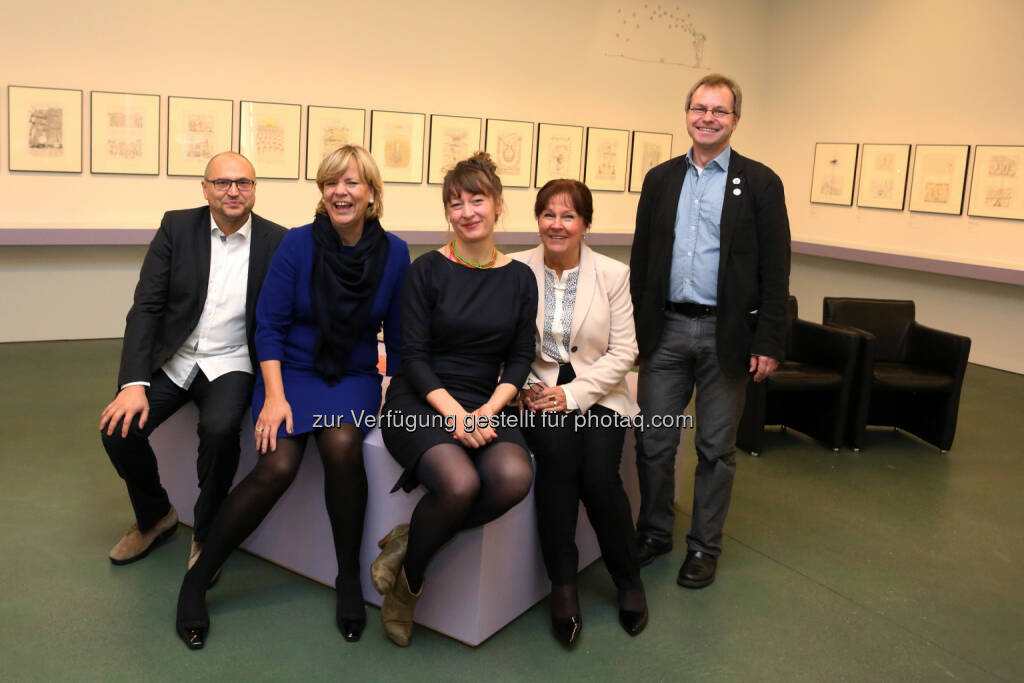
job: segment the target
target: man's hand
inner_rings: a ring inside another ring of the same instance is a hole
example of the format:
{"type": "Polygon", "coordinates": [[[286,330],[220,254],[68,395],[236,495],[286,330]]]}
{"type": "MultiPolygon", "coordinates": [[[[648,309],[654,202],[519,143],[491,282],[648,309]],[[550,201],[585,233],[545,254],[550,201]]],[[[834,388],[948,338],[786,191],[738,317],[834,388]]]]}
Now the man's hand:
{"type": "Polygon", "coordinates": [[[749,372],[754,373],[753,382],[760,382],[776,370],[779,364],[779,360],[765,356],[755,355],[751,355],[750,362],[749,372]]]}
{"type": "Polygon", "coordinates": [[[133,385],[123,388],[111,403],[102,411],[99,426],[101,433],[105,429],[108,436],[112,436],[118,421],[122,421],[121,437],[126,439],[132,422],[136,415],[139,415],[139,428],[143,428],[148,418],[149,406],[144,385],[133,385]]]}

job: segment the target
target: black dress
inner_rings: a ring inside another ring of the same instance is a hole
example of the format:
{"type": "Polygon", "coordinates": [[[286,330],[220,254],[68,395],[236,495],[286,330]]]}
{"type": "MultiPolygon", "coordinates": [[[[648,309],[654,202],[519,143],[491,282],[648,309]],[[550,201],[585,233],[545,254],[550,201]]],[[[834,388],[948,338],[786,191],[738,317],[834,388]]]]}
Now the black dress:
{"type": "MultiPolygon", "coordinates": [[[[502,267],[476,270],[452,261],[438,251],[431,251],[417,258],[410,267],[404,285],[402,309],[402,369],[390,382],[381,416],[382,437],[391,455],[407,470],[396,486],[411,490],[417,483],[413,472],[422,454],[436,444],[458,444],[438,413],[425,400],[427,393],[443,387],[470,413],[488,400],[500,382],[522,387],[529,373],[534,354],[537,304],[538,299],[536,279],[530,267],[515,260],[502,267]]],[[[529,450],[518,428],[511,426],[498,426],[496,441],[513,442],[529,450]]]]}

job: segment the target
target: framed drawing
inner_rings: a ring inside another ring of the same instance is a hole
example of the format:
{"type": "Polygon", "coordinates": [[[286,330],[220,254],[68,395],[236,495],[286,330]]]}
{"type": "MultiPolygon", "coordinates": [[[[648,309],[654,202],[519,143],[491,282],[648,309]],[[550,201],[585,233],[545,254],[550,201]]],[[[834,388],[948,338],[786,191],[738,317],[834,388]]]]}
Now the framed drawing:
{"type": "Polygon", "coordinates": [[[580,180],[584,128],[580,126],[538,123],[535,180],[534,186],[539,188],[552,179],[565,178],[580,180]]]}
{"type": "Polygon", "coordinates": [[[911,185],[909,211],[959,215],[962,211],[967,167],[970,145],[917,145],[911,185]]]}
{"type": "Polygon", "coordinates": [[[257,178],[299,179],[299,161],[301,114],[301,105],[250,101],[240,101],[240,128],[239,151],[254,164],[257,178]]]}
{"type": "Polygon", "coordinates": [[[810,202],[815,203],[851,206],[853,201],[853,191],[858,149],[858,143],[816,143],[812,176],[810,202]]]}
{"type": "Polygon", "coordinates": [[[91,139],[90,172],[96,174],[114,174],[159,175],[160,109],[160,96],[110,92],[91,91],[91,139]]]}
{"type": "Polygon", "coordinates": [[[1002,146],[976,145],[975,156],[968,209],[969,216],[1024,220],[1024,146],[1002,146]]]}
{"type": "Polygon", "coordinates": [[[531,122],[499,119],[486,119],[485,148],[495,162],[498,174],[504,187],[529,188],[531,179],[534,124],[531,122]]]}
{"type": "Polygon", "coordinates": [[[585,161],[584,166],[584,181],[592,191],[613,191],[622,192],[626,190],[626,179],[628,167],[628,153],[629,131],[625,130],[588,127],[587,132],[585,161]]]}
{"type": "Polygon", "coordinates": [[[366,111],[359,109],[308,105],[307,110],[306,180],[315,180],[320,163],[326,155],[341,146],[348,144],[364,145],[366,111]]]}
{"type": "Polygon", "coordinates": [[[83,90],[30,87],[9,85],[8,90],[8,171],[60,172],[82,173],[82,122],[83,90]]]}
{"type": "Polygon", "coordinates": [[[446,173],[459,161],[467,158],[481,149],[481,118],[466,117],[431,114],[430,129],[427,184],[442,184],[446,173]]]}
{"type": "Polygon", "coordinates": [[[217,153],[232,150],[233,100],[167,96],[167,125],[168,131],[166,157],[166,171],[168,176],[202,176],[209,159],[217,153]]]}
{"type": "Polygon", "coordinates": [[[902,211],[904,207],[909,164],[910,144],[881,144],[865,143],[862,147],[862,156],[857,207],[877,208],[902,211]]]}
{"type": "Polygon", "coordinates": [[[423,179],[423,149],[426,118],[425,114],[372,110],[371,115],[370,150],[378,165],[384,182],[419,184],[423,179]]]}
{"type": "Polygon", "coordinates": [[[632,150],[630,159],[629,192],[641,192],[643,181],[648,171],[655,166],[669,159],[672,153],[672,134],[638,131],[632,131],[632,150]]]}

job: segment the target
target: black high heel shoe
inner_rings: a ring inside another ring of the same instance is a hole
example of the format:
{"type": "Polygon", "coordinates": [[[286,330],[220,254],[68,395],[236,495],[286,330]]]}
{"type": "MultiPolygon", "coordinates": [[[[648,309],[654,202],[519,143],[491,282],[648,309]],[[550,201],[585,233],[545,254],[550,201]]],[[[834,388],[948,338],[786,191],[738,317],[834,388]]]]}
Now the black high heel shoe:
{"type": "Polygon", "coordinates": [[[366,624],[365,604],[363,599],[360,578],[336,579],[337,604],[336,609],[336,620],[337,626],[346,642],[355,642],[359,641],[366,624]],[[352,616],[358,611],[360,616],[352,616]]]}
{"type": "Polygon", "coordinates": [[[197,589],[193,588],[194,581],[190,581],[191,570],[186,575],[179,592],[176,620],[176,632],[190,650],[198,650],[204,647],[210,624],[205,602],[205,589],[201,588],[197,589]]]}
{"type": "Polygon", "coordinates": [[[563,585],[553,585],[551,595],[551,623],[553,635],[566,648],[573,649],[582,631],[582,619],[579,608],[575,583],[563,585]],[[560,613],[569,615],[564,617],[556,616],[560,613]]]}

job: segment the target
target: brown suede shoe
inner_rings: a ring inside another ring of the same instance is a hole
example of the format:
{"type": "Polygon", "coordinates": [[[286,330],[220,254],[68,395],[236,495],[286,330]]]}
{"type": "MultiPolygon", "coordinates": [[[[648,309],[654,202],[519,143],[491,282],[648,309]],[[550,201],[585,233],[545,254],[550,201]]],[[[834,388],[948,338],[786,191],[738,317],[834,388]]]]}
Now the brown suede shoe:
{"type": "Polygon", "coordinates": [[[172,536],[177,527],[178,516],[172,505],[167,514],[145,533],[140,532],[136,522],[109,553],[109,559],[113,565],[125,565],[142,559],[154,548],[172,536]]]}
{"type": "MultiPolygon", "coordinates": [[[[196,541],[194,534],[191,540],[188,562],[188,569],[192,569],[192,568],[198,560],[203,548],[202,544],[196,541]]],[[[219,567],[213,575],[208,585],[208,588],[212,588],[218,581],[220,577],[222,567],[219,567]]]]}
{"type": "Polygon", "coordinates": [[[415,607],[423,592],[422,587],[418,593],[412,593],[403,567],[390,590],[385,596],[381,608],[381,616],[387,637],[398,646],[407,647],[410,643],[415,607]]]}
{"type": "Polygon", "coordinates": [[[378,593],[385,596],[394,584],[406,552],[408,542],[409,524],[398,524],[387,535],[378,542],[381,552],[371,565],[371,580],[378,593]]]}

